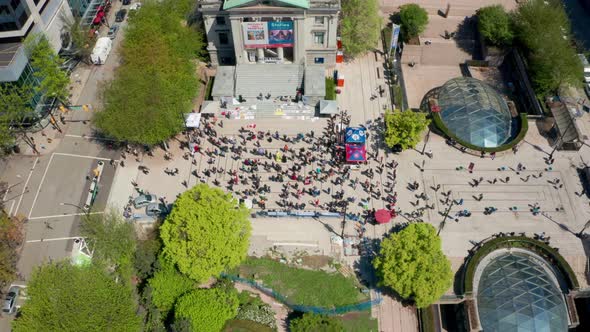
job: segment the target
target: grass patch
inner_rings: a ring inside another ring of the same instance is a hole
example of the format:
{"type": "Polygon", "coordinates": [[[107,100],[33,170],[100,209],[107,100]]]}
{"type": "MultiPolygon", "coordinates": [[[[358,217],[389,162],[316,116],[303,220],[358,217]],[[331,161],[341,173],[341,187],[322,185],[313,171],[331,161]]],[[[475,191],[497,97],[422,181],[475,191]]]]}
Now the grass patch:
{"type": "Polygon", "coordinates": [[[378,323],[377,319],[372,318],[369,310],[366,311],[362,311],[350,313],[338,317],[342,322],[345,332],[356,332],[360,331],[367,332],[378,332],[378,323]]]}
{"type": "Polygon", "coordinates": [[[434,314],[432,306],[427,306],[429,307],[419,309],[419,314],[421,326],[422,327],[421,331],[424,332],[435,332],[434,314]]]}
{"type": "Polygon", "coordinates": [[[233,319],[227,322],[222,332],[272,332],[275,331],[271,328],[262,324],[257,323],[252,321],[246,320],[233,319]]]}
{"type": "Polygon", "coordinates": [[[334,79],[327,77],[325,79],[325,90],[326,88],[325,96],[325,100],[336,100],[336,84],[334,80],[334,79]]]}
{"type": "Polygon", "coordinates": [[[328,307],[326,308],[355,304],[369,299],[368,295],[361,293],[358,283],[355,279],[346,277],[339,273],[329,273],[322,271],[309,270],[292,267],[270,259],[248,258],[239,267],[230,273],[237,274],[244,278],[261,281],[263,285],[272,289],[284,297],[292,304],[311,306],[328,307]]]}
{"type": "Polygon", "coordinates": [[[212,100],[212,99],[211,95],[214,82],[215,78],[216,77],[212,77],[208,80],[207,84],[205,92],[206,90],[206,92],[204,100],[212,100]]]}

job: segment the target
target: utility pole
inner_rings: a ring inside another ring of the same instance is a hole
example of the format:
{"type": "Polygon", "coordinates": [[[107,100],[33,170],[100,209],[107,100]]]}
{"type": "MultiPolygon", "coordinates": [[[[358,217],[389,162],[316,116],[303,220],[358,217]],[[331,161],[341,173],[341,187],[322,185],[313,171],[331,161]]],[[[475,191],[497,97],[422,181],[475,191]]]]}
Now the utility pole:
{"type": "Polygon", "coordinates": [[[438,230],[437,235],[441,235],[440,234],[446,223],[446,219],[447,219],[449,214],[452,207],[455,203],[455,201],[453,200],[445,212],[444,217],[440,225],[438,230]]]}
{"type": "Polygon", "coordinates": [[[563,142],[560,142],[564,139],[563,138],[569,130],[574,124],[574,120],[573,118],[571,122],[569,125],[563,133],[558,138],[557,142],[561,143],[560,144],[556,144],[555,146],[549,155],[549,160],[553,159],[553,155],[554,153],[557,149],[563,142]]]}

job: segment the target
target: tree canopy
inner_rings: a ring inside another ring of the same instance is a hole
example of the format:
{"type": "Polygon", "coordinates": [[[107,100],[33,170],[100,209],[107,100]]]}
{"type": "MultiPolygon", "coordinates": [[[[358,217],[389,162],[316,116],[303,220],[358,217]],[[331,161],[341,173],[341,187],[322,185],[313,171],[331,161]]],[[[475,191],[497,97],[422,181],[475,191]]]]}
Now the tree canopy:
{"type": "Polygon", "coordinates": [[[26,331],[98,331],[139,331],[141,325],[133,298],[131,289],[127,284],[118,283],[100,267],[91,264],[83,267],[72,266],[68,261],[40,266],[36,269],[28,283],[27,290],[28,299],[21,309],[22,315],[13,322],[13,331],[17,332],[26,331]]]}
{"type": "Polygon", "coordinates": [[[189,15],[191,0],[165,0],[160,2],[147,2],[134,16],[129,18],[129,25],[121,49],[123,63],[116,71],[114,80],[106,85],[103,92],[104,110],[95,114],[95,125],[106,134],[120,140],[140,144],[155,145],[175,135],[184,128],[184,113],[191,112],[192,100],[197,95],[198,81],[195,72],[194,59],[202,57],[204,44],[203,33],[193,26],[186,24],[185,18],[189,15]]]}
{"type": "Polygon", "coordinates": [[[397,110],[395,111],[386,111],[384,118],[385,124],[385,142],[388,147],[392,148],[399,145],[403,149],[413,148],[421,139],[421,133],[426,129],[430,122],[430,121],[423,112],[416,112],[409,110],[402,112],[397,110]]]}
{"type": "Polygon", "coordinates": [[[376,48],[379,40],[382,20],[378,12],[379,8],[377,0],[342,0],[342,14],[340,22],[340,34],[343,46],[347,56],[352,57],[356,57],[376,48]]]}
{"type": "Polygon", "coordinates": [[[451,287],[453,275],[449,261],[441,250],[441,240],[432,225],[425,223],[412,223],[398,233],[393,233],[382,240],[379,255],[374,259],[373,263],[382,284],[393,289],[401,296],[415,301],[417,307],[422,308],[427,306],[437,300],[451,287]]]}
{"type": "Polygon", "coordinates": [[[557,0],[532,0],[521,3],[513,15],[513,24],[515,28],[515,34],[519,43],[524,47],[527,64],[537,94],[545,94],[555,92],[564,84],[575,86],[580,86],[582,81],[582,66],[572,44],[571,30],[569,20],[561,2],[557,0]]]}
{"type": "Polygon", "coordinates": [[[311,313],[306,313],[300,317],[292,320],[289,327],[291,332],[339,332],[344,330],[344,326],[340,320],[336,318],[324,315],[315,314],[311,313]]]}
{"type": "Polygon", "coordinates": [[[47,98],[55,98],[60,102],[68,105],[69,93],[68,86],[70,82],[67,73],[61,69],[63,64],[63,60],[54,50],[45,35],[41,34],[30,34],[25,41],[25,44],[31,66],[34,70],[34,75],[39,81],[38,92],[42,93],[47,98]]]}
{"type": "Polygon", "coordinates": [[[236,289],[232,289],[216,288],[207,289],[196,289],[182,296],[175,305],[175,318],[178,320],[187,319],[190,323],[192,330],[203,332],[219,332],[224,326],[226,321],[236,316],[239,303],[236,289]]]}
{"type": "Polygon", "coordinates": [[[492,5],[490,6],[483,7],[477,10],[478,26],[479,31],[487,42],[495,46],[506,46],[511,44],[514,37],[514,33],[512,28],[510,16],[505,10],[502,5],[492,5]]]}
{"type": "Polygon", "coordinates": [[[16,217],[12,218],[7,215],[2,209],[0,212],[0,288],[8,284],[14,280],[16,272],[16,267],[18,256],[18,249],[24,239],[24,228],[23,226],[24,220],[16,217]]]}
{"type": "Polygon", "coordinates": [[[22,124],[27,122],[34,118],[35,116],[31,101],[35,93],[34,89],[28,85],[18,85],[14,83],[5,83],[0,85],[0,109],[3,109],[0,113],[0,147],[6,149],[15,144],[16,136],[21,130],[22,124]]]}
{"type": "Polygon", "coordinates": [[[400,11],[399,13],[401,26],[402,38],[407,41],[417,36],[424,31],[429,21],[427,11],[421,7],[417,4],[405,4],[400,7],[400,11]]]}
{"type": "Polygon", "coordinates": [[[152,302],[164,315],[172,309],[177,299],[185,293],[196,287],[196,283],[186,276],[182,274],[170,263],[162,262],[160,267],[149,281],[149,285],[151,289],[152,302]]]}
{"type": "Polygon", "coordinates": [[[131,277],[132,265],[136,248],[136,241],[135,232],[132,224],[127,222],[113,209],[102,214],[90,214],[83,217],[80,227],[81,233],[85,238],[90,247],[93,251],[93,260],[102,261],[108,265],[113,266],[126,278],[131,277]]]}
{"type": "Polygon", "coordinates": [[[248,248],[251,228],[248,217],[248,210],[234,199],[231,194],[225,193],[219,189],[210,187],[205,184],[199,184],[181,195],[176,201],[173,209],[161,227],[160,234],[163,241],[163,246],[164,259],[169,261],[176,265],[180,271],[196,281],[203,282],[227,269],[237,266],[246,256],[248,248]]]}

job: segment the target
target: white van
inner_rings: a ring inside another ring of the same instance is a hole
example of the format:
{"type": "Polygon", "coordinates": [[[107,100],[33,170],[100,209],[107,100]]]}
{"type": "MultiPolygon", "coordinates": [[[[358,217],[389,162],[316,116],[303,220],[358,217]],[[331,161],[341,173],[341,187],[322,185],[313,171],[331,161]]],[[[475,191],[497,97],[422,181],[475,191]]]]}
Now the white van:
{"type": "Polygon", "coordinates": [[[108,56],[111,50],[112,46],[112,40],[108,37],[100,37],[97,41],[91,55],[91,62],[97,65],[101,65],[105,63],[108,56]]]}

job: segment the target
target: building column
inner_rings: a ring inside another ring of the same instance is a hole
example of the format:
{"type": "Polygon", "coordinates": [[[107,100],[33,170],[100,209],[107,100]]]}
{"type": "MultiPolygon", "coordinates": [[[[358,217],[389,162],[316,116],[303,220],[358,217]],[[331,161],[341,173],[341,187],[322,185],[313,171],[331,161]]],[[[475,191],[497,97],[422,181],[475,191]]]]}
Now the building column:
{"type": "Polygon", "coordinates": [[[257,62],[259,63],[263,63],[264,61],[264,49],[262,48],[257,48],[257,62]]]}
{"type": "Polygon", "coordinates": [[[241,22],[242,24],[241,18],[237,17],[230,17],[231,29],[231,33],[233,41],[234,52],[236,60],[236,64],[239,64],[247,62],[247,55],[244,48],[243,40],[243,36],[241,22]]]}
{"type": "Polygon", "coordinates": [[[284,58],[284,51],[283,47],[278,47],[277,50],[278,59],[282,61],[284,58]]]}
{"type": "Polygon", "coordinates": [[[294,21],[294,30],[295,34],[294,38],[293,57],[293,62],[298,64],[302,61],[305,62],[305,40],[306,38],[305,33],[304,18],[296,18],[292,21],[294,21]]]}

